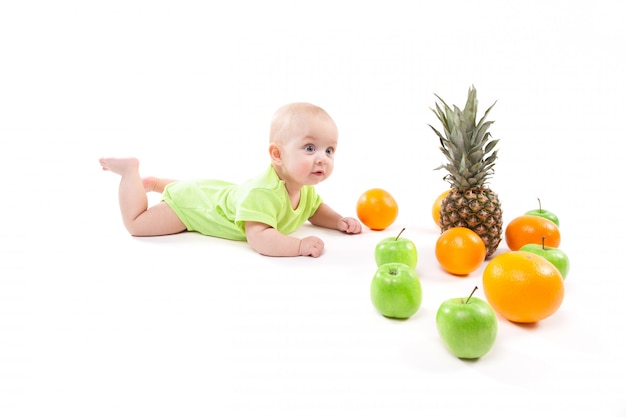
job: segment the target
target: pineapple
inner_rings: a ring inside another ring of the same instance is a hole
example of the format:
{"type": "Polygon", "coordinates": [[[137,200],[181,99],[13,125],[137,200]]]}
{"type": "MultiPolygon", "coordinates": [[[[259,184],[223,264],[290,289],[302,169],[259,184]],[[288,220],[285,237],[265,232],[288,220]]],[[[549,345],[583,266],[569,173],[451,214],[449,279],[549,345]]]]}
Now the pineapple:
{"type": "Polygon", "coordinates": [[[492,175],[498,151],[494,149],[499,140],[493,139],[488,130],[493,122],[485,120],[494,103],[486,110],[480,121],[476,124],[477,104],[476,90],[473,85],[469,90],[466,104],[463,111],[456,106],[450,107],[436,94],[442,105],[437,104],[436,109],[432,109],[443,126],[443,134],[431,125],[430,126],[440,139],[441,149],[448,162],[434,169],[444,169],[448,171],[443,179],[451,184],[451,191],[443,201],[441,207],[440,225],[442,233],[452,227],[463,226],[475,231],[482,238],[487,250],[486,259],[495,252],[502,238],[502,227],[503,223],[501,206],[497,194],[486,185],[492,175]]]}

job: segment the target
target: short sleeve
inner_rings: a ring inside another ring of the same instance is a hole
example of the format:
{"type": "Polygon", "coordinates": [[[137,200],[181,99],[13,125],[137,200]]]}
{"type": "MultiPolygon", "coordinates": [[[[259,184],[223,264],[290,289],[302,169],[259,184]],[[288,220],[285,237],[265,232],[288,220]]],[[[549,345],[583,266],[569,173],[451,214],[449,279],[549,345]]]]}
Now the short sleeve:
{"type": "Polygon", "coordinates": [[[251,189],[248,193],[240,202],[235,214],[235,223],[245,234],[245,222],[258,222],[266,224],[276,229],[279,229],[279,217],[285,210],[286,201],[280,197],[276,191],[265,189],[251,189]]]}

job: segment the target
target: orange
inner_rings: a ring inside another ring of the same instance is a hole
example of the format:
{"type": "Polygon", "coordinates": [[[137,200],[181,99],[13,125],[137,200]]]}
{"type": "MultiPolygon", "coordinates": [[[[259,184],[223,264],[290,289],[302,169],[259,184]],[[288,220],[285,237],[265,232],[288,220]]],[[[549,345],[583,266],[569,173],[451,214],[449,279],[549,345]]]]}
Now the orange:
{"type": "Polygon", "coordinates": [[[477,233],[468,228],[462,227],[452,227],[441,234],[436,243],[435,253],[437,259],[442,267],[448,272],[455,275],[466,275],[476,270],[486,258],[486,248],[484,242],[477,233]]]}
{"type": "Polygon", "coordinates": [[[364,192],[359,198],[357,202],[357,215],[361,222],[373,230],[383,230],[392,224],[398,216],[398,205],[396,201],[390,193],[380,188],[374,188],[364,192]]]}
{"type": "Polygon", "coordinates": [[[564,297],[564,283],[561,275],[557,268],[544,258],[533,253],[518,251],[513,251],[500,254],[489,261],[483,272],[483,287],[486,298],[495,311],[510,321],[520,323],[534,323],[549,317],[559,309],[564,297]]]}
{"type": "Polygon", "coordinates": [[[508,224],[505,230],[505,240],[510,250],[514,251],[518,250],[524,245],[529,243],[542,244],[542,237],[545,237],[545,245],[556,248],[559,246],[561,239],[559,227],[551,221],[543,217],[530,215],[523,215],[515,218],[508,224]]]}
{"type": "Polygon", "coordinates": [[[446,190],[437,197],[432,206],[432,217],[434,221],[437,226],[440,226],[440,211],[442,203],[442,202],[445,198],[450,192],[450,190],[446,190]]]}

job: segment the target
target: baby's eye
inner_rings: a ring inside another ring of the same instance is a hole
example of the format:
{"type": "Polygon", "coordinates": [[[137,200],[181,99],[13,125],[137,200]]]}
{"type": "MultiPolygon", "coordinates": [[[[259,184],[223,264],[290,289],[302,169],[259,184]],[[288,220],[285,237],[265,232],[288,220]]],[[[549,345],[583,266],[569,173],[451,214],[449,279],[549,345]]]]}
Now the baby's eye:
{"type": "Polygon", "coordinates": [[[330,147],[332,148],[327,148],[326,150],[326,154],[329,155],[335,154],[334,153],[334,148],[330,147]]]}
{"type": "Polygon", "coordinates": [[[305,150],[308,152],[314,152],[315,150],[315,146],[310,144],[305,146],[305,150]]]}

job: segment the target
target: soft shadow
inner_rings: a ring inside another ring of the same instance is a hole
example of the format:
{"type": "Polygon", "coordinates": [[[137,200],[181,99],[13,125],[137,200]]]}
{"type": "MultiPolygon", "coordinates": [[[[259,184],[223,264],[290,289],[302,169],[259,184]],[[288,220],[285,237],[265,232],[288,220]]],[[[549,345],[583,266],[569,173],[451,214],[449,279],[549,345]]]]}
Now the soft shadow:
{"type": "Polygon", "coordinates": [[[520,323],[514,322],[509,320],[510,323],[519,328],[522,329],[529,331],[536,330],[539,326],[539,322],[531,323],[520,323]]]}
{"type": "Polygon", "coordinates": [[[402,322],[407,321],[412,317],[403,318],[393,317],[382,315],[385,318],[389,320],[393,321],[402,322]]]}

